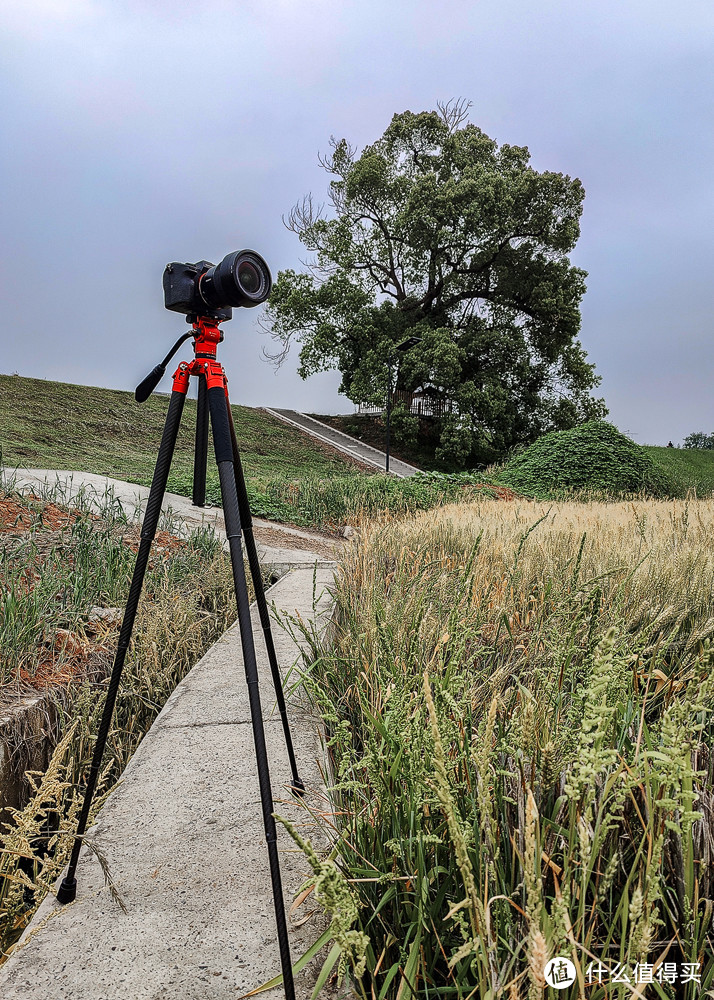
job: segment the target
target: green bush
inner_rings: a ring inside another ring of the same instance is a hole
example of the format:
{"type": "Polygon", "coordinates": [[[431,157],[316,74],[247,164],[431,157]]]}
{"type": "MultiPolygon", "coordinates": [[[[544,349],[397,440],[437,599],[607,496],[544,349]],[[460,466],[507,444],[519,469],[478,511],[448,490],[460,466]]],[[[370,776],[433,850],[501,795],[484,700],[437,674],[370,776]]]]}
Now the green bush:
{"type": "Polygon", "coordinates": [[[544,435],[525,450],[510,459],[499,475],[499,481],[526,494],[540,496],[557,492],[588,490],[614,494],[646,493],[655,497],[673,496],[679,492],[677,485],[664,469],[658,467],[646,451],[606,421],[592,421],[568,430],[551,432],[544,435]]]}

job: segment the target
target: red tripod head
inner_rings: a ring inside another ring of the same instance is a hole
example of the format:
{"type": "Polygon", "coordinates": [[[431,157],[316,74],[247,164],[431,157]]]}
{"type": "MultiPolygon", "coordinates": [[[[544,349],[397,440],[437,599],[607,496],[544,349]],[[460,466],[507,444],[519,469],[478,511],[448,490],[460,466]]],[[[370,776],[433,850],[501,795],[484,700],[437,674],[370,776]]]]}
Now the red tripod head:
{"type": "Polygon", "coordinates": [[[194,348],[196,358],[209,357],[215,359],[217,346],[224,338],[224,333],[219,327],[220,320],[202,316],[192,316],[188,319],[193,325],[194,348]]]}
{"type": "Polygon", "coordinates": [[[167,355],[136,388],[135,393],[136,400],[141,403],[146,401],[165,373],[167,365],[182,344],[190,337],[194,337],[194,349],[196,357],[211,359],[215,362],[217,344],[223,341],[223,331],[219,329],[219,320],[204,316],[192,315],[187,317],[188,321],[192,323],[193,329],[180,337],[167,355]]]}
{"type": "Polygon", "coordinates": [[[173,377],[173,391],[187,393],[190,376],[205,376],[207,390],[218,386],[226,390],[227,380],[222,366],[216,359],[216,347],[223,339],[223,332],[219,327],[219,320],[201,316],[190,318],[193,322],[194,352],[195,358],[191,363],[181,362],[173,377]]]}

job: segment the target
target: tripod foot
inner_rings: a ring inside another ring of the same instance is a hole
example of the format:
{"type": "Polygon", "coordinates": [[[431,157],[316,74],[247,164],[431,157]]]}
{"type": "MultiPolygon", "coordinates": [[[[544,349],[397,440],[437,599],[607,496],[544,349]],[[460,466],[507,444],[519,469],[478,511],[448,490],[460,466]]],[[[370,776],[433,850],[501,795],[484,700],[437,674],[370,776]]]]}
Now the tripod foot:
{"type": "Polygon", "coordinates": [[[74,901],[76,897],[77,883],[75,878],[69,879],[65,877],[62,882],[56,897],[61,904],[65,904],[74,901]]]}
{"type": "Polygon", "coordinates": [[[301,778],[297,777],[290,783],[290,789],[292,793],[295,797],[302,798],[305,794],[305,787],[304,783],[301,778]]]}

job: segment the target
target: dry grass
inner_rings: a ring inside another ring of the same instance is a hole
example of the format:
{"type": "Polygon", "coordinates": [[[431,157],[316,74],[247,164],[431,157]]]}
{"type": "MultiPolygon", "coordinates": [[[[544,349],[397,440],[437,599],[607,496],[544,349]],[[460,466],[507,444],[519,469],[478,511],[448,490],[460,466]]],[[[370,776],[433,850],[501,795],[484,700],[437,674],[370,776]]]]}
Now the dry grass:
{"type": "Polygon", "coordinates": [[[592,626],[598,618],[605,624],[618,622],[629,631],[650,635],[649,648],[666,635],[673,655],[692,655],[703,640],[714,635],[714,501],[649,501],[597,504],[482,501],[439,508],[406,520],[384,521],[374,527],[361,547],[352,551],[342,570],[351,587],[370,603],[376,594],[395,613],[388,625],[411,644],[413,619],[418,615],[423,649],[440,643],[444,613],[463,612],[458,623],[463,627],[478,619],[482,641],[505,640],[512,647],[507,666],[531,658],[550,646],[552,624],[560,635],[569,622],[561,617],[565,609],[572,625],[586,618],[592,626]],[[408,587],[408,609],[389,599],[395,582],[423,581],[426,585],[408,587]],[[470,564],[471,587],[459,589],[455,606],[454,577],[470,564]],[[569,598],[566,609],[561,600],[566,591],[569,598]]]}
{"type": "Polygon", "coordinates": [[[572,959],[580,979],[563,997],[611,995],[587,979],[590,960],[633,967],[639,962],[697,963],[702,983],[678,984],[677,996],[689,998],[714,986],[714,757],[713,753],[714,501],[649,501],[609,504],[494,502],[485,500],[373,524],[347,551],[335,589],[336,611],[328,639],[313,637],[308,681],[327,721],[334,778],[329,826],[336,830],[335,853],[354,890],[360,916],[356,926],[370,937],[358,991],[366,997],[494,997],[524,994],[541,997],[544,964],[556,954],[572,959]]]}

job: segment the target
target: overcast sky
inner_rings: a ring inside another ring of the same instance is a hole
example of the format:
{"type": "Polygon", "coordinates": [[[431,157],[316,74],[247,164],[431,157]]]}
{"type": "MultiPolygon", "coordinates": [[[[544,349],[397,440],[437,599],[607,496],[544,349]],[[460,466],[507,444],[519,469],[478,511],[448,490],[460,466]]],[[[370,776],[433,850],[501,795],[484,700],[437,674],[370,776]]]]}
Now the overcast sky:
{"type": "MultiPolygon", "coordinates": [[[[692,430],[714,431],[713,395],[714,151],[714,4],[707,0],[445,0],[440,3],[362,0],[202,0],[42,0],[22,4],[0,3],[0,56],[2,319],[0,372],[131,390],[185,329],[183,318],[163,309],[162,272],[167,261],[220,260],[228,251],[249,247],[263,254],[273,271],[299,266],[304,249],[280,219],[306,192],[326,201],[328,177],[317,163],[332,134],[361,148],[381,135],[395,112],[432,110],[438,101],[458,97],[472,101],[470,119],[498,142],[529,146],[533,167],[579,176],[586,190],[581,237],[571,261],[589,272],[580,339],[599,375],[612,422],[641,443],[678,443],[692,430]]],[[[235,310],[219,355],[228,373],[234,403],[276,405],[316,412],[353,412],[352,402],[337,394],[338,372],[300,380],[296,347],[277,376],[261,353],[274,345],[257,327],[257,310],[235,310]]]]}

